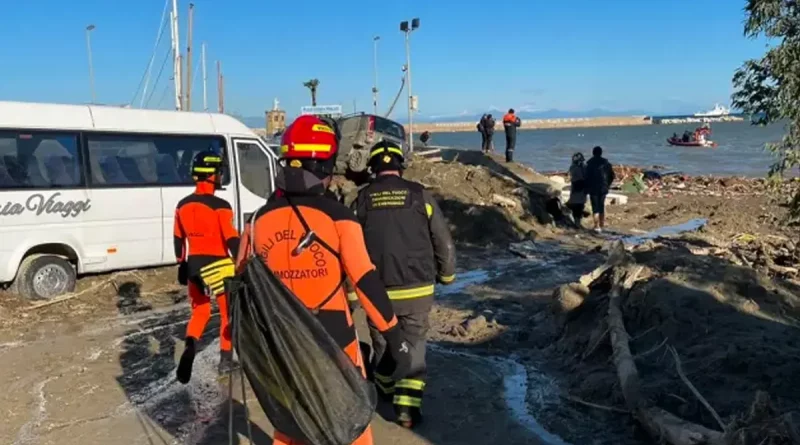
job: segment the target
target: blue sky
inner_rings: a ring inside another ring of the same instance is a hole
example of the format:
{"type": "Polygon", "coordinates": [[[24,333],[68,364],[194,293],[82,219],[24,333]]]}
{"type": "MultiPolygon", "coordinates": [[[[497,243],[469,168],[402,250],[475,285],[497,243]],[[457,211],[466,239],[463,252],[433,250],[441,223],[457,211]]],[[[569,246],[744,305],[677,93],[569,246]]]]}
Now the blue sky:
{"type": "MultiPolygon", "coordinates": [[[[358,110],[371,110],[372,36],[379,34],[379,83],[383,110],[399,89],[405,55],[403,37],[398,27],[400,20],[421,17],[421,28],[412,34],[412,86],[420,101],[420,113],[426,116],[481,112],[490,108],[586,110],[595,108],[672,113],[710,108],[716,102],[729,103],[732,73],[745,59],[760,56],[766,42],[746,40],[742,34],[744,0],[643,1],[639,0],[569,0],[557,2],[541,0],[508,0],[499,3],[471,0],[411,0],[388,2],[353,0],[346,2],[307,0],[300,2],[253,0],[195,0],[194,61],[199,64],[200,41],[208,42],[209,103],[216,108],[215,60],[221,60],[225,77],[226,111],[245,116],[261,116],[276,96],[291,115],[311,101],[301,82],[314,77],[320,79],[319,104],[342,104],[349,112],[355,99],[358,110]]],[[[132,100],[153,49],[165,0],[111,1],[107,0],[5,2],[0,11],[0,54],[6,66],[0,73],[0,100],[82,103],[90,101],[85,29],[88,23],[96,24],[92,41],[97,98],[100,103],[123,104],[132,100]]],[[[171,92],[164,93],[172,69],[168,62],[149,107],[170,107],[171,92]]],[[[152,77],[154,81],[170,42],[167,29],[157,55],[152,77]]],[[[185,49],[187,0],[179,0],[182,45],[185,49]]],[[[201,80],[198,72],[192,99],[196,110],[202,106],[201,80]]],[[[403,99],[395,116],[405,117],[403,99]]]]}

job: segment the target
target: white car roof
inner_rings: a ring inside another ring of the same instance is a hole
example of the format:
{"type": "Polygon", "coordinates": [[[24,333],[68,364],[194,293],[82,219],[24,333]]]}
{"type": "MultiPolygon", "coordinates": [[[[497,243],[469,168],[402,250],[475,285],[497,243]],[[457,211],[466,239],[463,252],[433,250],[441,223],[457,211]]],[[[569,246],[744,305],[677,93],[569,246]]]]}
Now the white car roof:
{"type": "Polygon", "coordinates": [[[0,128],[22,129],[67,130],[87,130],[117,132],[141,132],[175,134],[231,134],[255,136],[251,129],[236,119],[228,115],[215,113],[137,109],[97,105],[73,105],[0,101],[0,128]]]}

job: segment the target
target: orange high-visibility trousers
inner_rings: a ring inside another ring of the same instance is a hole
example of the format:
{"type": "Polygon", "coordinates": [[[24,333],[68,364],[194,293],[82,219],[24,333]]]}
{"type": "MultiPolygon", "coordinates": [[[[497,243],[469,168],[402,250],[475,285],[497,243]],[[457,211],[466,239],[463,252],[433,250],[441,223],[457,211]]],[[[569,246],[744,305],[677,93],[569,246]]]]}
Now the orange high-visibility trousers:
{"type": "MultiPolygon", "coordinates": [[[[186,337],[192,337],[199,341],[211,316],[211,301],[209,296],[205,294],[202,289],[193,282],[190,281],[188,285],[188,293],[191,303],[191,317],[187,326],[186,337]]],[[[217,296],[216,298],[221,320],[220,327],[220,347],[221,351],[231,351],[232,347],[231,340],[229,322],[227,300],[227,295],[223,293],[217,296]]]]}
{"type": "MultiPolygon", "coordinates": [[[[306,445],[301,442],[294,440],[275,430],[273,442],[273,445],[306,445]]],[[[352,445],[373,445],[373,437],[371,429],[370,425],[361,436],[352,443],[352,445]]]]}

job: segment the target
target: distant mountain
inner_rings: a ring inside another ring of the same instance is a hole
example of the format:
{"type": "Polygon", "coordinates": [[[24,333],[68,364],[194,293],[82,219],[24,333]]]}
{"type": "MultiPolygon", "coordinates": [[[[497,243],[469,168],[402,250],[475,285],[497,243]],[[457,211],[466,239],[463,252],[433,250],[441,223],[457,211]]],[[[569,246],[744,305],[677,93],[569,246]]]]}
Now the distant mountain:
{"type": "Polygon", "coordinates": [[[242,122],[250,128],[265,128],[266,124],[266,121],[264,117],[237,117],[242,122]]]}

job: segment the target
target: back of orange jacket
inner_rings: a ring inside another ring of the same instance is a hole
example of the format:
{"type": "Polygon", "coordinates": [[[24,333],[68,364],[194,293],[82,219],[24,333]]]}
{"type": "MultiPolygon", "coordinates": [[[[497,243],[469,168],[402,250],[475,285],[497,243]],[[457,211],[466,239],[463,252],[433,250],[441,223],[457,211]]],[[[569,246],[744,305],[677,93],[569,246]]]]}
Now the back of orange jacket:
{"type": "Polygon", "coordinates": [[[294,294],[310,309],[316,313],[318,319],[341,348],[359,365],[359,347],[343,284],[346,277],[355,284],[356,292],[367,315],[380,331],[384,332],[395,326],[397,321],[384,287],[367,253],[362,230],[353,213],[337,201],[319,196],[296,196],[291,198],[297,212],[301,213],[316,238],[301,246],[306,229],[286,198],[273,196],[256,214],[253,221],[246,226],[242,239],[243,244],[237,263],[241,266],[251,253],[250,235],[254,234],[254,251],[294,294]]]}
{"type": "Polygon", "coordinates": [[[230,204],[223,199],[213,195],[213,184],[200,183],[196,191],[180,201],[176,209],[174,228],[174,245],[175,255],[179,262],[186,261],[188,268],[188,277],[195,277],[202,268],[223,258],[236,257],[239,247],[239,235],[233,225],[233,212],[230,204]],[[211,189],[205,191],[204,186],[211,189]]]}

